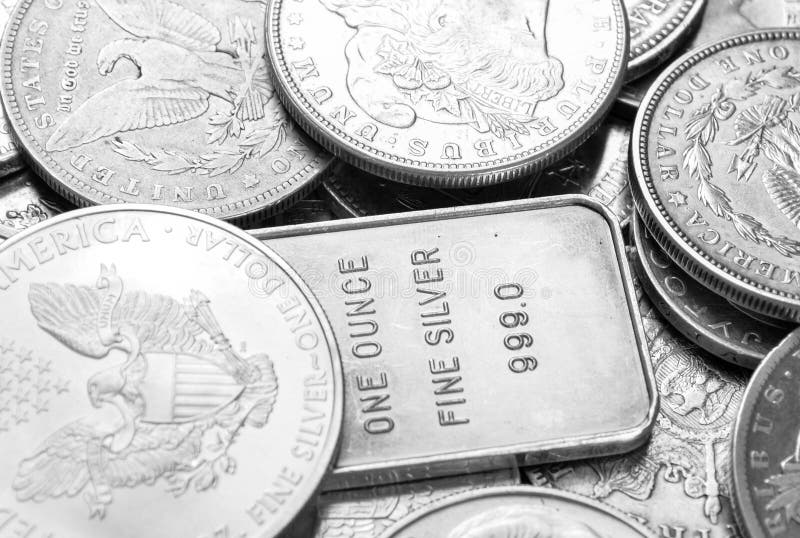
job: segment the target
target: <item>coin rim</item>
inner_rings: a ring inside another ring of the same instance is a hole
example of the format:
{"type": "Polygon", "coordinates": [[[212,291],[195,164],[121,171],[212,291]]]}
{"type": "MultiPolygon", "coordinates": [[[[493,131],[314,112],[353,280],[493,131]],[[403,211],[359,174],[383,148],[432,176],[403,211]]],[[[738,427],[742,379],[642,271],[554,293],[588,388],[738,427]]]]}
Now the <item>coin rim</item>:
{"type": "MultiPolygon", "coordinates": [[[[733,489],[732,493],[734,514],[738,524],[751,538],[767,538],[767,534],[762,532],[762,528],[753,508],[752,498],[747,478],[747,439],[753,411],[763,388],[773,372],[787,358],[785,353],[794,348],[800,348],[800,329],[797,329],[786,337],[776,348],[771,351],[758,367],[747,385],[735,423],[732,438],[732,477],[733,489]]],[[[798,360],[789,356],[788,360],[798,360]]]]}
{"type": "Polygon", "coordinates": [[[745,276],[739,275],[714,260],[695,245],[663,209],[666,204],[658,198],[647,163],[648,136],[655,109],[666,92],[676,80],[702,61],[720,51],[751,43],[771,41],[782,39],[796,41],[800,46],[800,29],[773,28],[746,32],[695,48],[675,61],[661,74],[648,91],[638,112],[632,133],[630,167],[634,179],[631,183],[635,205],[646,226],[661,247],[677,265],[708,288],[734,302],[767,316],[800,322],[800,293],[792,294],[754,282],[745,276]]]}
{"type": "MultiPolygon", "coordinates": [[[[756,368],[766,356],[731,340],[724,339],[708,328],[695,322],[695,318],[687,314],[680,304],[664,291],[662,286],[655,284],[657,278],[650,263],[646,262],[643,245],[645,240],[643,234],[646,228],[641,218],[637,213],[630,229],[631,241],[635,249],[634,265],[640,281],[648,296],[665,319],[686,338],[707,352],[729,363],[752,370],[756,368]]],[[[693,280],[691,276],[682,271],[676,265],[675,269],[688,280],[693,280]]],[[[761,330],[762,325],[754,319],[748,318],[761,330]]],[[[655,247],[659,248],[656,241],[655,247]]]]}
{"type": "Polygon", "coordinates": [[[455,165],[420,161],[390,154],[363,143],[343,132],[320,114],[299,89],[285,61],[281,43],[280,10],[285,0],[271,0],[268,11],[266,28],[268,54],[275,89],[286,110],[309,136],[338,158],[364,171],[389,180],[420,186],[447,188],[474,188],[500,183],[537,172],[568,155],[592,135],[612,108],[625,79],[630,40],[627,14],[621,0],[610,0],[617,19],[617,46],[612,63],[617,72],[613,81],[604,83],[605,96],[594,100],[579,122],[573,122],[569,129],[564,129],[547,148],[524,149],[524,153],[478,164],[455,165]]]}
{"type": "Polygon", "coordinates": [[[626,83],[633,82],[658,67],[664,60],[668,59],[699,25],[707,0],[682,0],[681,7],[678,13],[667,21],[656,34],[639,46],[631,46],[626,83]]]}
{"type": "MultiPolygon", "coordinates": [[[[35,0],[20,0],[9,16],[8,22],[2,36],[2,44],[0,51],[3,63],[3,81],[0,87],[0,95],[13,139],[23,160],[58,194],[77,207],[91,207],[96,205],[129,204],[124,200],[113,196],[110,186],[105,193],[97,189],[89,182],[80,179],[64,168],[30,134],[31,129],[28,121],[23,118],[16,94],[13,90],[13,82],[16,78],[13,72],[14,52],[18,44],[22,20],[35,0]]],[[[319,182],[330,173],[335,158],[321,148],[308,148],[319,153],[311,161],[289,178],[263,192],[249,198],[216,206],[198,208],[190,211],[235,223],[242,226],[251,225],[280,212],[315,189],[319,182]],[[270,192],[279,195],[269,199],[270,192]]],[[[173,207],[177,209],[185,208],[158,203],[148,204],[136,201],[128,205],[151,205],[155,207],[173,207]]]]}
{"type": "Polygon", "coordinates": [[[421,508],[400,519],[379,535],[379,538],[392,538],[412,524],[430,516],[435,513],[463,503],[495,497],[514,496],[522,496],[555,500],[591,509],[617,521],[646,538],[657,538],[657,533],[653,530],[637,521],[617,508],[589,497],[570,492],[557,489],[522,485],[517,486],[491,487],[450,496],[440,501],[421,508]]]}
{"type": "Polygon", "coordinates": [[[608,434],[569,437],[567,447],[563,439],[534,443],[526,443],[468,451],[453,451],[432,456],[389,460],[334,469],[333,480],[359,479],[365,474],[387,470],[399,470],[413,474],[421,469],[421,476],[428,476],[437,465],[442,466],[457,460],[462,461],[507,456],[549,454],[549,461],[621,454],[637,448],[647,442],[657,419],[659,398],[647,340],[645,334],[620,223],[616,216],[598,201],[581,193],[554,197],[487,204],[349,219],[325,223],[318,223],[251,230],[255,238],[261,241],[307,235],[314,235],[446,220],[506,213],[574,206],[580,206],[600,214],[608,224],[627,302],[645,384],[650,399],[648,411],[640,426],[608,434]]]}
{"type": "MultiPolygon", "coordinates": [[[[21,231],[5,242],[0,243],[0,255],[21,243],[62,223],[107,213],[155,213],[177,217],[179,221],[184,219],[195,220],[229,233],[254,249],[280,268],[288,279],[306,299],[313,313],[317,318],[330,355],[333,390],[329,433],[321,447],[316,465],[309,471],[305,473],[307,483],[312,485],[307,495],[294,496],[297,505],[290,511],[282,510],[283,517],[279,516],[271,521],[277,521],[273,529],[268,529],[258,532],[265,538],[276,536],[290,527],[296,518],[302,515],[303,508],[317,496],[324,480],[330,473],[337,457],[340,443],[344,405],[344,385],[340,351],[330,322],[315,295],[296,271],[279,255],[272,249],[247,233],[224,221],[188,210],[168,207],[139,204],[119,204],[83,208],[61,214],[21,231]]],[[[253,467],[259,463],[254,455],[251,459],[253,467]]]]}

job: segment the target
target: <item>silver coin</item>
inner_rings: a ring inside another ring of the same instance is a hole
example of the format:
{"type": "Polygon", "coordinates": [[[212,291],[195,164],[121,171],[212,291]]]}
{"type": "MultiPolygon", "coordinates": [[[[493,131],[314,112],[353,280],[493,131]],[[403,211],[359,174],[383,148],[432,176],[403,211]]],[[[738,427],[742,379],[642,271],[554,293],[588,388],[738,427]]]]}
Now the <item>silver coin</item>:
{"type": "Polygon", "coordinates": [[[331,176],[323,181],[322,188],[334,211],[343,218],[360,217],[461,206],[530,198],[533,190],[540,178],[538,174],[528,178],[522,178],[496,185],[466,189],[439,189],[409,185],[386,180],[372,175],[346,164],[342,163],[334,171],[331,176]]]}
{"type": "Polygon", "coordinates": [[[646,225],[663,249],[686,271],[719,294],[751,310],[770,317],[800,322],[800,182],[797,178],[800,155],[800,108],[796,105],[800,79],[795,76],[796,57],[800,54],[800,32],[786,29],[745,34],[693,51],[674,63],[651,89],[634,125],[632,163],[636,176],[633,189],[635,202],[646,225]]]}
{"type": "Polygon", "coordinates": [[[554,490],[528,487],[509,487],[505,488],[494,488],[461,495],[437,504],[402,521],[383,534],[381,538],[495,538],[532,536],[539,538],[599,538],[603,537],[626,538],[656,538],[655,532],[608,506],[584,497],[554,490]]]}
{"type": "Polygon", "coordinates": [[[71,205],[60,197],[28,168],[5,178],[0,184],[0,239],[6,239],[19,232],[65,211],[72,209],[71,205]]]}
{"type": "Polygon", "coordinates": [[[611,505],[659,532],[661,538],[741,538],[731,505],[731,442],[734,421],[744,393],[748,372],[717,360],[705,353],[672,329],[642,292],[640,304],[658,385],[661,404],[656,426],[651,439],[645,447],[621,456],[526,468],[524,471],[532,485],[550,487],[586,496],[611,505]]]}
{"type": "Polygon", "coordinates": [[[628,224],[634,209],[629,183],[628,160],[631,129],[627,123],[613,117],[608,117],[595,134],[569,157],[545,170],[533,189],[532,196],[537,197],[570,194],[585,194],[599,201],[616,215],[624,227],[628,224]]]}
{"type": "Polygon", "coordinates": [[[319,222],[325,222],[333,220],[337,218],[328,202],[322,199],[322,195],[313,196],[296,203],[290,208],[275,216],[271,220],[270,225],[278,226],[295,225],[319,222]]]}
{"type": "Polygon", "coordinates": [[[230,0],[153,0],[142,3],[122,0],[79,1],[73,4],[57,0],[21,0],[3,39],[4,79],[2,96],[12,127],[40,176],[73,204],[145,203],[178,207],[245,224],[279,211],[308,193],[333,160],[291,123],[274,93],[268,69],[263,31],[266,9],[264,1],[230,0]]]}
{"type": "MultiPolygon", "coordinates": [[[[5,112],[0,109],[0,176],[6,175],[18,170],[23,167],[22,157],[18,149],[17,144],[12,135],[5,112]]],[[[0,28],[5,28],[10,14],[13,10],[16,3],[16,0],[0,0],[0,28]]]]}
{"type": "Polygon", "coordinates": [[[683,336],[718,358],[752,369],[756,368],[761,361],[789,332],[766,324],[744,314],[730,303],[696,281],[678,267],[661,249],[643,225],[640,218],[635,217],[631,235],[636,248],[634,263],[644,288],[660,312],[683,336]]]}
{"type": "Polygon", "coordinates": [[[659,2],[648,0],[624,0],[629,22],[631,42],[627,77],[628,81],[636,79],[656,68],[671,56],[696,28],[701,19],[706,0],[686,0],[659,2]]]}
{"type": "Polygon", "coordinates": [[[252,536],[268,538],[280,534],[314,496],[337,448],[342,409],[342,383],[339,356],[327,319],[305,284],[279,257],[246,234],[215,219],[188,212],[133,205],[80,210],[50,219],[9,239],[0,248],[0,447],[4,459],[0,468],[0,523],[3,533],[92,537],[252,536]]]}
{"type": "MultiPolygon", "coordinates": [[[[682,47],[686,50],[736,34],[760,28],[779,27],[800,27],[800,8],[795,0],[705,0],[706,6],[697,30],[682,47]]],[[[617,110],[627,117],[634,118],[649,88],[656,80],[661,73],[655,72],[624,86],[617,100],[617,110]]],[[[654,6],[661,5],[657,1],[654,6]]]]}
{"type": "Polygon", "coordinates": [[[761,364],[748,385],[736,424],[733,443],[733,462],[734,505],[739,520],[750,538],[763,538],[779,536],[795,537],[800,533],[800,515],[797,510],[800,499],[800,451],[800,422],[798,418],[798,379],[800,375],[800,328],[778,345],[761,364]]]}
{"type": "Polygon", "coordinates": [[[507,470],[475,474],[395,485],[375,487],[323,494],[318,501],[319,524],[313,536],[317,538],[377,538],[388,528],[402,519],[432,504],[457,495],[482,489],[517,485],[521,482],[516,465],[513,470],[507,470]]]}
{"type": "Polygon", "coordinates": [[[628,451],[644,443],[656,414],[655,390],[618,221],[601,204],[585,196],[571,196],[340,221],[253,232],[293,265],[317,295],[331,322],[342,352],[346,391],[342,449],[326,488],[337,489],[455,474],[527,453],[548,461],[628,451]]]}
{"type": "Polygon", "coordinates": [[[353,166],[389,179],[426,186],[468,188],[527,176],[570,153],[591,134],[612,104],[624,78],[629,37],[621,0],[577,0],[570,3],[552,0],[419,0],[383,0],[367,3],[357,0],[313,0],[302,2],[279,0],[271,2],[267,27],[269,54],[276,74],[276,88],[290,113],[317,141],[353,166]]]}

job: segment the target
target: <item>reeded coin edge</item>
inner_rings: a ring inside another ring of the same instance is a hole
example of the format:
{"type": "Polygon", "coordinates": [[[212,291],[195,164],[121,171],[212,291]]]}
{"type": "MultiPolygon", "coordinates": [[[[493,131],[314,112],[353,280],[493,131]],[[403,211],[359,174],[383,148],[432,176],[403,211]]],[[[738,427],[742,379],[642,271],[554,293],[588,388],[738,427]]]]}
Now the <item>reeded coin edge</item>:
{"type": "Polygon", "coordinates": [[[753,508],[752,498],[747,481],[746,470],[748,459],[746,452],[747,438],[752,411],[759,396],[765,384],[774,370],[779,366],[786,353],[793,349],[800,347],[800,329],[789,335],[774,349],[765,358],[752,376],[744,393],[739,411],[734,426],[731,444],[732,462],[732,478],[733,490],[731,496],[734,516],[739,527],[745,531],[751,538],[768,538],[767,534],[762,532],[762,528],[753,508]]]}
{"type": "Polygon", "coordinates": [[[452,507],[462,503],[495,497],[512,496],[523,496],[555,500],[593,509],[617,521],[646,538],[656,538],[657,534],[654,530],[635,520],[623,511],[604,502],[571,492],[556,489],[522,485],[518,486],[491,487],[450,496],[441,501],[415,511],[395,523],[382,533],[378,538],[392,538],[410,525],[435,513],[452,507]]]}
{"type": "Polygon", "coordinates": [[[296,271],[278,254],[270,247],[239,228],[215,218],[185,209],[142,204],[125,204],[121,205],[106,205],[79,209],[58,215],[37,225],[21,231],[6,241],[0,243],[0,254],[7,250],[47,229],[65,222],[105,213],[159,213],[197,221],[215,227],[233,235],[266,257],[271,263],[275,264],[306,299],[314,316],[318,319],[331,360],[331,366],[333,390],[329,434],[322,443],[316,465],[304,475],[307,483],[314,484],[305,495],[298,497],[300,505],[290,512],[285,512],[286,516],[277,518],[276,536],[290,527],[296,518],[303,515],[303,509],[315,499],[321,489],[324,478],[328,476],[332,470],[338,455],[344,412],[344,382],[340,351],[329,319],[315,295],[296,271]]]}
{"type": "Polygon", "coordinates": [[[353,218],[369,216],[369,214],[354,197],[341,188],[337,180],[337,172],[333,172],[328,178],[321,183],[322,191],[329,200],[333,211],[342,218],[353,218]]]}
{"type": "MultiPolygon", "coordinates": [[[[640,281],[647,295],[665,319],[669,321],[670,325],[693,343],[716,357],[738,366],[754,370],[765,356],[732,341],[722,339],[711,330],[694,322],[695,318],[687,314],[669,295],[664,293],[662,288],[654,283],[657,278],[649,264],[645,262],[643,245],[644,241],[643,235],[645,226],[638,214],[634,219],[630,229],[631,241],[635,246],[634,265],[640,281]]],[[[686,274],[687,279],[692,277],[686,274]]]]}
{"type": "Polygon", "coordinates": [[[666,211],[664,203],[659,199],[649,170],[647,154],[647,133],[657,106],[668,88],[682,75],[701,61],[718,52],[736,46],[756,42],[780,39],[800,40],[800,31],[787,29],[767,29],[743,33],[710,45],[702,46],[689,52],[670,65],[649,90],[643,101],[647,105],[640,108],[633,128],[631,148],[631,175],[634,179],[631,183],[635,205],[649,231],[664,250],[680,267],[711,290],[745,307],[767,316],[800,322],[800,294],[790,294],[758,283],[727,268],[699,249],[679,227],[666,211]]]}
{"type": "MultiPolygon", "coordinates": [[[[41,178],[57,193],[75,206],[82,207],[105,204],[126,204],[125,200],[100,191],[77,177],[57,163],[41,146],[31,134],[29,125],[22,116],[16,95],[13,91],[13,55],[23,17],[35,0],[21,0],[9,18],[2,40],[3,81],[0,96],[9,120],[12,136],[24,159],[35,172],[41,178]]],[[[320,155],[290,178],[277,185],[246,200],[198,209],[193,211],[243,225],[251,224],[280,212],[315,188],[324,173],[328,173],[333,160],[331,155],[320,155]],[[294,191],[293,186],[309,176],[313,178],[294,191]],[[265,203],[263,207],[253,207],[265,203]]],[[[151,204],[155,207],[175,207],[163,204],[151,204]]]]}
{"type": "Polygon", "coordinates": [[[475,188],[504,182],[537,172],[569,155],[595,132],[611,109],[625,80],[629,50],[629,34],[627,14],[620,0],[611,0],[620,30],[617,34],[617,47],[612,64],[613,82],[609,82],[610,75],[604,84],[605,97],[597,100],[567,129],[562,130],[550,143],[536,146],[514,156],[466,165],[445,164],[409,159],[372,148],[344,132],[313,108],[289,70],[281,43],[280,10],[285,0],[273,0],[269,6],[267,17],[267,46],[275,89],[284,107],[300,127],[321,146],[340,159],[364,171],[386,179],[418,186],[449,188],[475,188]],[[547,153],[537,156],[535,152],[547,149],[547,153]]]}
{"type": "Polygon", "coordinates": [[[683,0],[679,12],[675,15],[664,25],[660,31],[640,45],[636,46],[631,45],[626,82],[632,82],[656,68],[660,62],[670,57],[680,44],[684,42],[695,27],[699,24],[701,15],[705,7],[706,0],[683,0]]]}

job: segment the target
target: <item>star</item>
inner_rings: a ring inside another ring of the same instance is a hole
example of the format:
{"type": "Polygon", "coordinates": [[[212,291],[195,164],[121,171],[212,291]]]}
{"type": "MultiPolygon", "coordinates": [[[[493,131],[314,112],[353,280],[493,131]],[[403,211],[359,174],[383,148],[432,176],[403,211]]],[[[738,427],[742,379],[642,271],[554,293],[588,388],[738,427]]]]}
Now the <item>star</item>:
{"type": "Polygon", "coordinates": [[[248,189],[253,188],[259,185],[260,181],[254,174],[247,174],[242,181],[244,187],[248,189]]]}
{"type": "Polygon", "coordinates": [[[291,37],[288,41],[288,46],[293,49],[295,50],[299,50],[303,49],[305,45],[305,41],[301,38],[297,37],[291,37]]]}
{"type": "Polygon", "coordinates": [[[13,416],[14,419],[18,425],[29,421],[28,413],[24,411],[20,408],[19,407],[17,411],[13,416]]]}
{"type": "Polygon", "coordinates": [[[32,377],[31,377],[33,372],[31,370],[27,370],[20,368],[15,375],[19,383],[23,383],[26,381],[31,381],[32,377]]]}
{"type": "Polygon", "coordinates": [[[287,18],[288,22],[292,25],[298,25],[302,24],[303,20],[303,18],[301,14],[297,13],[290,13],[287,18]]]}
{"type": "Polygon", "coordinates": [[[33,356],[32,351],[28,350],[24,351],[19,349],[18,353],[18,357],[21,363],[32,362],[33,360],[33,356]]]}
{"type": "Polygon", "coordinates": [[[34,385],[34,386],[38,392],[42,393],[43,392],[49,392],[50,388],[50,380],[44,377],[39,377],[34,385]]]}
{"type": "Polygon", "coordinates": [[[30,390],[20,386],[17,390],[16,396],[16,400],[19,405],[25,402],[30,402],[30,390]]]}
{"type": "Polygon", "coordinates": [[[51,371],[52,361],[43,359],[39,359],[36,367],[39,373],[43,374],[47,373],[51,371]]]}
{"type": "Polygon", "coordinates": [[[64,393],[69,392],[69,381],[67,380],[62,380],[62,381],[54,383],[53,387],[57,394],[61,394],[64,393]]]}
{"type": "Polygon", "coordinates": [[[687,205],[687,196],[680,191],[678,192],[669,193],[669,198],[668,203],[674,204],[676,208],[682,206],[687,205]]]}
{"type": "Polygon", "coordinates": [[[7,341],[9,340],[3,339],[5,340],[0,341],[0,352],[4,353],[8,353],[12,351],[13,351],[14,347],[13,346],[13,342],[7,341]]]}
{"type": "Polygon", "coordinates": [[[36,402],[33,403],[32,406],[37,415],[49,411],[49,407],[48,406],[49,402],[47,399],[43,399],[37,398],[36,402]]]}
{"type": "Polygon", "coordinates": [[[0,381],[0,395],[4,392],[11,392],[11,389],[13,385],[13,383],[12,379],[8,379],[5,381],[0,381]]]}

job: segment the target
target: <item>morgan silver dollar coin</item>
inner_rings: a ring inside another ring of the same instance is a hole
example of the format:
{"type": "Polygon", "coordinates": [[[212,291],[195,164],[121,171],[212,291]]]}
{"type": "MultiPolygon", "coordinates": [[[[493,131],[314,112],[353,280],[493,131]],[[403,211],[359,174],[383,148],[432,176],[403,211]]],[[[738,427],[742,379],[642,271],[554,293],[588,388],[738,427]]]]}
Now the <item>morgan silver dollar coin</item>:
{"type": "Polygon", "coordinates": [[[267,20],[268,46],[278,92],[290,113],[311,136],[343,160],[368,172],[393,180],[426,186],[468,188],[528,176],[567,155],[589,137],[609,109],[624,79],[629,39],[623,5],[620,0],[579,0],[568,2],[552,0],[378,0],[370,3],[357,0],[272,1],[267,20]]]}
{"type": "Polygon", "coordinates": [[[35,169],[58,193],[76,205],[143,203],[173,206],[247,224],[281,210],[310,191],[333,160],[292,124],[275,95],[269,76],[263,30],[267,2],[239,0],[150,0],[143,2],[108,0],[65,2],[61,0],[23,0],[12,15],[3,43],[4,75],[2,97],[13,128],[35,169]]]}
{"type": "Polygon", "coordinates": [[[692,51],[670,66],[651,89],[635,122],[632,149],[634,200],[647,227],[666,253],[691,275],[722,296],[746,308],[770,317],[800,321],[800,120],[800,73],[795,69],[800,52],[800,32],[788,29],[744,34],[692,51]]]}
{"type": "Polygon", "coordinates": [[[106,537],[245,536],[271,538],[282,532],[314,497],[334,456],[342,417],[342,383],[339,356],[327,319],[304,283],[280,258],[247,235],[218,220],[187,212],[136,205],[79,210],[47,220],[0,245],[0,454],[0,527],[4,535],[106,537]]]}

